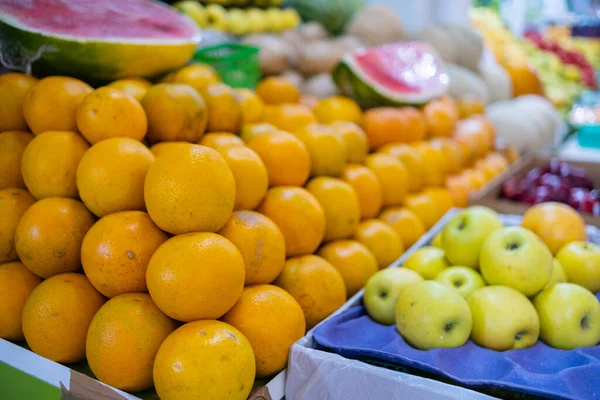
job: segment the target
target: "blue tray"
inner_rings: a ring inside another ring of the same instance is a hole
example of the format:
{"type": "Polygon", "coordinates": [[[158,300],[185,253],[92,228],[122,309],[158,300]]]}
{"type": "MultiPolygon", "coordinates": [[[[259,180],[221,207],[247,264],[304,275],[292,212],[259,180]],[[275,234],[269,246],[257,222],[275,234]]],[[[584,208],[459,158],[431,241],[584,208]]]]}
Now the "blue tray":
{"type": "MultiPolygon", "coordinates": [[[[477,389],[497,389],[554,399],[586,400],[600,398],[600,346],[590,347],[567,351],[552,348],[539,341],[533,348],[500,352],[483,348],[469,340],[463,347],[449,349],[417,350],[406,343],[396,330],[396,326],[385,326],[371,320],[363,306],[355,306],[319,325],[312,334],[319,345],[347,358],[369,360],[376,360],[421,370],[452,381],[462,386],[477,389]]],[[[600,299],[600,292],[596,297],[600,299]]]]}

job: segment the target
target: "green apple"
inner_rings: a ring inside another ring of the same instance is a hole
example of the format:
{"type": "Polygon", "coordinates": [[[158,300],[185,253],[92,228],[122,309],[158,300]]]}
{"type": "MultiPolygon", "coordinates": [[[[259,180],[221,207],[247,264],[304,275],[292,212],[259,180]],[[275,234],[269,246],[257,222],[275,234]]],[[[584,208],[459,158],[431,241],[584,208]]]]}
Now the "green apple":
{"type": "Polygon", "coordinates": [[[457,292],[436,281],[424,281],[408,288],[400,296],[396,309],[396,322],[397,330],[409,344],[416,348],[425,350],[434,348],[457,347],[463,345],[468,339],[471,331],[472,319],[468,304],[457,292]]]}
{"type": "Polygon", "coordinates": [[[507,286],[487,286],[476,291],[467,299],[472,314],[473,324],[471,335],[472,340],[479,345],[486,348],[501,351],[531,347],[537,342],[539,336],[540,324],[535,308],[527,297],[520,292],[507,286]]]}
{"type": "Polygon", "coordinates": [[[439,231],[435,236],[433,240],[432,241],[431,246],[441,248],[443,248],[442,243],[442,231],[439,231]]]}
{"type": "Polygon", "coordinates": [[[466,299],[475,291],[485,286],[485,282],[479,273],[472,268],[461,266],[453,266],[443,270],[437,275],[435,279],[448,287],[457,291],[462,297],[466,299]]]}
{"type": "Polygon", "coordinates": [[[423,281],[423,279],[417,272],[401,267],[382,269],[375,274],[367,281],[363,298],[364,305],[369,316],[374,320],[382,324],[391,325],[395,324],[395,310],[400,294],[407,288],[423,281]]]}
{"type": "Polygon", "coordinates": [[[595,293],[600,291],[600,246],[593,243],[580,241],[576,241],[565,245],[559,251],[556,256],[557,259],[562,265],[568,281],[582,286],[595,293]]]}
{"type": "Polygon", "coordinates": [[[443,270],[448,267],[448,263],[447,263],[444,250],[433,246],[424,246],[416,251],[407,258],[404,264],[404,267],[416,272],[426,280],[433,279],[443,270]]]}
{"type": "Polygon", "coordinates": [[[488,208],[480,206],[473,206],[462,211],[450,219],[442,231],[442,244],[448,259],[453,265],[462,265],[477,269],[479,268],[479,256],[481,247],[484,240],[489,234],[503,226],[498,214],[494,211],[488,208]]]}
{"type": "Polygon", "coordinates": [[[491,285],[503,285],[511,287],[530,297],[542,290],[549,282],[552,274],[553,264],[553,258],[551,252],[538,236],[529,230],[521,227],[505,227],[495,231],[486,238],[482,246],[480,256],[480,270],[485,281],[491,285]]]}
{"type": "Polygon", "coordinates": [[[552,274],[550,280],[546,286],[546,288],[555,284],[560,283],[567,282],[567,278],[561,263],[555,258],[553,259],[553,263],[552,274]]]}
{"type": "Polygon", "coordinates": [[[600,304],[592,292],[581,286],[571,283],[558,283],[544,290],[534,298],[534,302],[540,321],[540,338],[550,346],[564,350],[597,345],[600,341],[600,304]]]}

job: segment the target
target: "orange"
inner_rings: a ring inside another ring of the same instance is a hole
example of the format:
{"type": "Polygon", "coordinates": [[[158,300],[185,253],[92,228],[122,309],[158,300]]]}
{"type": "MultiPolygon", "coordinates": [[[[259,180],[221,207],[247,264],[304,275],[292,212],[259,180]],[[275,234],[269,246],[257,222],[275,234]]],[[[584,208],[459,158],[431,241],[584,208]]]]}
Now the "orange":
{"type": "Polygon", "coordinates": [[[37,199],[52,197],[79,197],[76,183],[76,171],[82,157],[90,147],[78,133],[66,131],[47,131],[36,136],[26,148],[21,161],[21,169],[24,181],[31,194],[37,199]]]}
{"type": "MultiPolygon", "coordinates": [[[[421,220],[425,227],[425,231],[434,226],[437,222],[440,216],[440,212],[437,204],[431,193],[421,192],[420,193],[414,194],[408,197],[405,203],[405,208],[411,211],[421,220]]],[[[418,240],[418,237],[414,238],[418,240]]],[[[414,241],[410,244],[414,243],[414,241]]]]}
{"type": "Polygon", "coordinates": [[[175,142],[160,142],[151,146],[150,151],[155,155],[153,156],[157,157],[164,152],[164,151],[173,147],[173,145],[181,144],[185,144],[186,142],[177,141],[175,142]]]}
{"type": "Polygon", "coordinates": [[[463,153],[457,141],[451,138],[441,137],[443,138],[434,138],[428,142],[436,153],[437,157],[440,161],[442,171],[445,175],[458,172],[462,169],[463,157],[463,153]]]}
{"type": "Polygon", "coordinates": [[[377,153],[367,156],[365,165],[376,175],[381,185],[382,191],[382,206],[388,206],[399,205],[403,203],[407,194],[408,188],[408,174],[406,169],[402,163],[395,158],[389,155],[381,153],[377,153]]]}
{"type": "Polygon", "coordinates": [[[264,163],[256,152],[249,148],[244,146],[238,146],[234,147],[216,148],[227,163],[233,174],[236,187],[235,203],[234,210],[253,210],[258,206],[266,194],[269,184],[269,180],[267,170],[264,163]]]}
{"type": "Polygon", "coordinates": [[[475,116],[462,120],[458,123],[454,133],[454,137],[457,141],[465,143],[469,146],[475,158],[483,157],[485,154],[493,148],[494,134],[493,127],[485,117],[479,116],[475,116]]]}
{"type": "Polygon", "coordinates": [[[23,332],[26,340],[31,350],[41,356],[56,362],[65,363],[73,363],[85,359],[87,332],[93,317],[103,304],[105,300],[93,287],[84,275],[75,273],[64,273],[47,279],[35,288],[25,303],[22,316],[23,332]]]}
{"type": "Polygon", "coordinates": [[[479,171],[483,173],[486,182],[488,182],[494,178],[501,171],[497,171],[497,169],[492,165],[488,163],[487,156],[486,158],[480,159],[475,162],[474,168],[479,171]]]}
{"type": "Polygon", "coordinates": [[[43,278],[47,278],[61,273],[78,271],[81,267],[81,246],[85,235],[94,223],[94,218],[81,202],[74,199],[54,197],[40,200],[27,209],[18,223],[15,234],[15,245],[19,258],[30,271],[43,278]]]}
{"type": "Polygon", "coordinates": [[[155,85],[148,90],[141,103],[147,115],[148,125],[147,139],[153,143],[165,141],[178,141],[197,142],[202,136],[206,130],[208,119],[207,105],[201,95],[188,85],[167,83],[155,85]]]}
{"type": "Polygon", "coordinates": [[[11,263],[0,264],[0,338],[12,341],[22,341],[24,338],[22,327],[22,312],[25,302],[31,293],[37,286],[41,282],[40,278],[33,274],[20,262],[9,262],[11,263]]]}
{"type": "Polygon", "coordinates": [[[383,146],[379,151],[379,152],[391,155],[399,160],[405,167],[407,171],[407,176],[408,180],[407,184],[409,192],[417,192],[422,188],[425,178],[423,174],[425,167],[422,161],[420,152],[410,145],[402,143],[394,143],[383,146]]]}
{"type": "Polygon", "coordinates": [[[34,137],[29,133],[22,131],[9,131],[0,133],[0,190],[8,188],[26,188],[21,171],[21,163],[23,154],[27,146],[34,137]]]}
{"type": "Polygon", "coordinates": [[[264,121],[274,126],[279,129],[289,132],[294,132],[302,128],[307,125],[318,122],[309,108],[301,104],[282,104],[275,106],[268,106],[265,108],[264,121]]]}
{"type": "Polygon", "coordinates": [[[426,123],[428,136],[433,137],[450,137],[452,134],[458,120],[458,110],[455,103],[448,97],[445,98],[433,100],[427,103],[423,108],[423,113],[426,123]]]}
{"type": "Polygon", "coordinates": [[[154,362],[153,375],[156,391],[161,400],[202,400],[215,399],[246,400],[253,387],[256,370],[255,359],[250,342],[240,331],[221,321],[206,320],[192,322],[182,326],[169,335],[159,349],[154,362]]]}
{"type": "Polygon", "coordinates": [[[313,111],[319,122],[326,124],[338,121],[350,122],[356,124],[361,123],[362,114],[360,106],[353,100],[347,97],[339,96],[334,96],[320,100],[314,108],[313,111]]]}
{"type": "Polygon", "coordinates": [[[283,186],[270,189],[262,203],[257,210],[271,219],[280,229],[284,237],[286,249],[286,255],[290,257],[313,253],[322,241],[325,234],[326,222],[324,209],[315,197],[309,192],[303,188],[287,186],[283,186]]]}
{"type": "Polygon", "coordinates": [[[78,79],[58,76],[51,76],[41,80],[30,89],[25,95],[23,102],[23,111],[25,119],[31,131],[35,134],[50,130],[77,131],[76,115],[78,106],[85,96],[94,90],[88,85],[78,79]]]}
{"type": "Polygon", "coordinates": [[[159,229],[145,212],[137,211],[124,211],[107,215],[95,223],[84,237],[81,250],[81,262],[86,275],[94,287],[103,295],[110,298],[126,293],[139,292],[147,292],[146,281],[146,270],[151,257],[159,246],[168,239],[167,235],[159,229]]]}
{"type": "Polygon", "coordinates": [[[131,293],[118,296],[106,302],[98,311],[92,320],[87,333],[86,348],[87,361],[96,378],[105,383],[118,389],[134,392],[148,389],[154,386],[152,373],[155,357],[161,344],[177,327],[175,322],[162,313],[154,303],[149,295],[145,293],[131,293]]]}
{"type": "Polygon", "coordinates": [[[202,138],[198,143],[198,144],[212,148],[216,150],[220,147],[227,147],[244,146],[245,144],[243,140],[238,136],[230,133],[224,132],[215,132],[204,135],[202,138]]]}
{"type": "Polygon", "coordinates": [[[425,185],[430,186],[440,186],[444,183],[445,177],[445,173],[444,168],[446,165],[443,158],[443,154],[439,149],[435,149],[429,142],[421,142],[419,143],[415,143],[413,147],[416,151],[422,163],[423,169],[421,173],[425,185]]]}
{"type": "Polygon", "coordinates": [[[446,187],[450,194],[453,200],[453,203],[458,207],[466,207],[468,204],[469,194],[471,190],[471,187],[467,179],[464,175],[456,175],[446,178],[446,187]]]}
{"type": "Polygon", "coordinates": [[[215,232],[223,227],[232,213],[235,202],[235,179],[224,158],[216,151],[204,146],[189,144],[177,144],[162,154],[152,163],[146,177],[144,188],[144,198],[148,212],[155,223],[162,229],[173,234],[180,234],[190,232],[215,232]]]}
{"type": "Polygon", "coordinates": [[[404,247],[401,239],[397,232],[392,227],[381,221],[376,219],[370,219],[362,222],[358,227],[353,238],[361,243],[370,250],[376,259],[379,269],[386,268],[400,257],[404,251],[404,247]]]}
{"type": "Polygon", "coordinates": [[[252,91],[248,89],[235,89],[235,95],[237,100],[241,106],[242,114],[242,120],[243,124],[252,124],[261,122],[263,118],[265,105],[263,101],[252,91]]]}
{"type": "Polygon", "coordinates": [[[436,206],[437,210],[437,218],[438,220],[445,215],[447,211],[454,207],[454,201],[452,196],[449,191],[445,188],[429,187],[431,188],[427,188],[422,192],[428,195],[432,198],[436,206]]]}
{"type": "Polygon", "coordinates": [[[242,108],[236,98],[235,91],[230,87],[222,83],[214,83],[209,85],[202,91],[202,95],[206,102],[208,110],[208,123],[207,127],[208,131],[218,131],[223,132],[238,133],[242,124],[242,108]]]}
{"type": "Polygon", "coordinates": [[[284,78],[274,76],[263,79],[258,85],[256,89],[257,95],[263,100],[265,104],[272,105],[287,103],[297,103],[300,97],[300,93],[294,84],[284,78]]]}
{"type": "Polygon", "coordinates": [[[246,287],[234,307],[221,319],[236,328],[248,339],[252,347],[256,361],[256,372],[257,378],[266,378],[274,375],[286,368],[288,361],[288,356],[291,345],[304,336],[306,327],[304,315],[301,307],[293,297],[281,288],[271,285],[263,284],[246,287]]]}
{"type": "Polygon", "coordinates": [[[392,207],[387,209],[386,209],[380,214],[379,218],[393,228],[400,237],[404,247],[404,249],[408,249],[427,231],[423,223],[416,213],[406,208],[396,207],[392,207]]]}
{"type": "Polygon", "coordinates": [[[373,218],[378,215],[382,205],[382,192],[381,185],[375,173],[366,167],[358,164],[347,164],[342,171],[341,179],[350,184],[358,196],[360,208],[360,213],[361,219],[373,218]]]}
{"type": "Polygon", "coordinates": [[[368,248],[359,242],[354,240],[339,240],[328,243],[319,250],[318,255],[330,262],[338,271],[344,280],[346,288],[346,294],[348,299],[364,287],[369,278],[378,271],[378,263],[375,257],[368,248]]]}
{"type": "Polygon", "coordinates": [[[424,140],[426,130],[425,121],[421,113],[416,109],[409,107],[398,108],[386,107],[381,107],[366,111],[362,122],[362,126],[368,138],[371,151],[375,150],[387,144],[398,142],[410,142],[424,140]]]}
{"type": "Polygon", "coordinates": [[[18,224],[22,216],[30,206],[35,203],[35,199],[25,190],[17,188],[0,189],[0,210],[3,210],[0,214],[0,264],[19,259],[15,247],[15,233],[18,224]]]}
{"type": "Polygon", "coordinates": [[[511,164],[518,160],[520,158],[520,154],[518,149],[511,145],[510,145],[500,148],[499,146],[498,150],[503,156],[509,164],[511,164]]]}
{"type": "Polygon", "coordinates": [[[325,213],[326,227],[324,239],[326,241],[349,238],[353,235],[360,220],[360,205],[358,197],[351,185],[339,179],[327,177],[318,177],[313,179],[307,184],[306,188],[320,203],[325,213]]]}
{"type": "Polygon", "coordinates": [[[77,169],[77,186],[81,199],[89,210],[99,217],[115,212],[129,210],[143,210],[145,206],[144,201],[144,181],[149,169],[155,158],[151,151],[140,142],[130,138],[111,138],[100,142],[92,146],[83,156],[77,169]]]}
{"type": "Polygon", "coordinates": [[[270,186],[280,186],[284,185],[295,186],[303,186],[309,176],[311,167],[311,156],[303,142],[293,135],[285,132],[278,132],[276,133],[259,135],[247,143],[247,146],[258,154],[262,160],[267,170],[270,186]]]}
{"type": "Polygon", "coordinates": [[[309,330],[344,304],[346,300],[346,290],[344,281],[340,273],[330,263],[320,256],[309,255],[287,259],[282,272],[276,280],[274,284],[280,287],[293,296],[302,308],[306,322],[307,331],[309,330]]]}
{"type": "Polygon", "coordinates": [[[146,134],[148,127],[148,123],[145,112],[141,105],[134,97],[119,89],[110,87],[100,87],[84,97],[77,109],[76,119],[78,128],[87,141],[93,144],[105,139],[116,137],[130,137],[137,140],[142,140],[146,134]]]}
{"type": "Polygon", "coordinates": [[[285,249],[285,242],[283,234],[277,225],[269,218],[257,212],[251,211],[235,211],[227,223],[218,233],[233,243],[241,253],[245,267],[245,285],[249,285],[265,283],[271,283],[282,270],[286,258],[285,249]]]}
{"type": "Polygon", "coordinates": [[[114,88],[119,89],[123,91],[133,97],[140,102],[145,95],[147,91],[153,84],[142,78],[134,77],[130,78],[120,79],[112,82],[107,86],[114,88]]]}
{"type": "Polygon", "coordinates": [[[465,94],[458,99],[457,103],[457,107],[460,119],[468,118],[473,115],[479,115],[484,114],[485,110],[485,103],[480,99],[474,96],[469,94],[465,94]]]}
{"type": "Polygon", "coordinates": [[[346,146],[346,162],[351,163],[363,163],[368,152],[368,143],[366,135],[360,127],[354,123],[341,121],[336,121],[330,125],[334,132],[342,138],[346,146]]]}
{"type": "Polygon", "coordinates": [[[586,241],[587,237],[584,220],[578,212],[571,207],[562,203],[552,202],[548,202],[532,206],[523,216],[521,226],[532,231],[542,239],[554,256],[565,245],[574,241],[586,241]]]}
{"type": "Polygon", "coordinates": [[[32,87],[39,81],[35,78],[26,74],[10,72],[0,75],[0,132],[19,130],[27,131],[27,126],[23,112],[23,104],[26,93],[32,87]]]}
{"type": "Polygon", "coordinates": [[[279,130],[274,126],[270,124],[266,123],[256,123],[252,124],[243,124],[240,135],[243,141],[247,143],[257,136],[264,134],[267,134],[279,132],[279,130]]]}
{"type": "Polygon", "coordinates": [[[463,171],[460,175],[464,177],[467,181],[472,191],[476,191],[484,187],[487,181],[485,175],[482,171],[475,169],[468,169],[463,171]]]}
{"type": "Polygon", "coordinates": [[[544,91],[542,83],[534,70],[530,68],[527,64],[509,62],[502,65],[511,79],[512,85],[512,96],[517,97],[528,94],[544,95],[544,91]]]}
{"type": "Polygon", "coordinates": [[[190,86],[198,92],[202,92],[208,85],[220,82],[220,78],[217,72],[209,64],[192,64],[175,71],[168,81],[172,83],[185,84],[190,86]]]}
{"type": "Polygon", "coordinates": [[[191,233],[173,237],[165,242],[156,250],[149,263],[146,273],[146,283],[153,300],[163,312],[172,318],[186,322],[202,319],[216,319],[225,314],[236,302],[243,288],[245,275],[244,260],[235,245],[225,238],[213,233],[191,233]]]}
{"type": "Polygon", "coordinates": [[[340,175],[346,160],[346,146],[344,140],[333,132],[333,130],[325,125],[315,124],[311,124],[294,132],[294,135],[304,143],[311,157],[311,176],[320,176],[324,175],[336,177],[340,175]]]}

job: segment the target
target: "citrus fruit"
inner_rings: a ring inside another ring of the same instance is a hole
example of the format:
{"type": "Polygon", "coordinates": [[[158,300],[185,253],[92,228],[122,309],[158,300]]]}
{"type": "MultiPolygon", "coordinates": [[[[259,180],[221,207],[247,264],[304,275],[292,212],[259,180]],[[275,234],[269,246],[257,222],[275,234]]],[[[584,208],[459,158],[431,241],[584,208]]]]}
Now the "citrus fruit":
{"type": "Polygon", "coordinates": [[[354,239],[366,246],[376,258],[378,265],[380,269],[387,267],[400,257],[404,251],[404,247],[401,238],[393,228],[380,220],[374,219],[370,219],[362,222],[358,227],[354,235],[354,239]]]}
{"type": "Polygon", "coordinates": [[[418,110],[410,107],[397,108],[387,107],[374,108],[365,112],[362,122],[362,126],[368,138],[371,151],[375,150],[387,144],[398,142],[410,142],[422,140],[425,138],[426,127],[424,118],[418,110]]]}
{"type": "Polygon", "coordinates": [[[153,156],[157,157],[161,154],[168,149],[172,148],[175,145],[181,144],[185,144],[188,142],[176,141],[174,142],[160,142],[151,146],[150,151],[155,155],[153,156]]]}
{"type": "Polygon", "coordinates": [[[146,213],[141,211],[123,211],[104,216],[92,226],[84,237],[81,250],[81,262],[86,275],[92,284],[100,293],[109,298],[125,293],[140,292],[146,292],[146,270],[151,257],[157,248],[169,237],[157,227],[146,213]]]}
{"type": "Polygon", "coordinates": [[[217,72],[210,65],[204,64],[192,64],[187,66],[186,66],[173,73],[169,80],[172,83],[185,84],[190,86],[198,92],[202,92],[208,85],[220,82],[220,78],[217,72]]]}
{"type": "Polygon", "coordinates": [[[265,104],[272,105],[287,103],[297,103],[300,97],[300,94],[296,86],[286,79],[279,77],[268,77],[260,82],[257,87],[256,90],[257,95],[263,100],[265,104]]]}
{"type": "Polygon", "coordinates": [[[309,176],[311,168],[311,156],[303,142],[293,135],[285,132],[278,132],[276,133],[259,135],[247,143],[247,146],[258,154],[262,160],[267,170],[270,186],[303,186],[309,176]]]}
{"type": "Polygon", "coordinates": [[[446,181],[446,187],[450,194],[453,200],[453,203],[458,207],[466,207],[468,203],[469,194],[471,190],[471,187],[468,181],[464,176],[460,175],[455,175],[447,178],[446,181]]]}
{"type": "Polygon", "coordinates": [[[22,131],[7,131],[0,133],[0,190],[8,188],[26,188],[21,171],[21,163],[23,154],[26,148],[33,138],[30,133],[22,131]]]}
{"type": "Polygon", "coordinates": [[[401,143],[394,143],[384,146],[379,149],[379,152],[390,155],[398,159],[406,168],[408,181],[407,182],[408,192],[417,192],[422,188],[424,181],[423,171],[425,167],[419,152],[413,147],[409,145],[401,143]]]}
{"type": "Polygon", "coordinates": [[[243,140],[238,136],[231,133],[223,132],[214,132],[206,134],[202,137],[198,144],[212,148],[216,150],[221,147],[229,147],[244,146],[245,144],[243,140]]]}
{"type": "Polygon", "coordinates": [[[22,327],[22,312],[25,302],[31,293],[37,286],[41,282],[40,278],[33,274],[20,262],[10,262],[8,263],[0,264],[0,338],[12,341],[22,341],[24,338],[22,327]]]}
{"type": "Polygon", "coordinates": [[[443,154],[439,151],[433,148],[429,142],[416,142],[413,147],[417,152],[419,158],[420,158],[423,168],[420,175],[424,184],[428,186],[441,186],[444,182],[445,179],[443,154]]]}
{"type": "Polygon", "coordinates": [[[340,273],[330,263],[320,256],[312,255],[305,255],[288,259],[285,264],[283,270],[274,283],[293,296],[301,307],[305,317],[307,330],[309,330],[344,304],[346,300],[346,290],[344,281],[340,273]]]}
{"type": "Polygon", "coordinates": [[[229,310],[237,300],[243,288],[245,275],[244,260],[235,245],[225,238],[213,233],[190,233],[173,237],[165,242],[156,250],[149,263],[146,273],[146,283],[153,300],[163,312],[172,318],[186,322],[201,319],[218,319],[229,310]]]}
{"type": "Polygon", "coordinates": [[[242,109],[236,98],[235,91],[230,87],[222,83],[214,83],[209,85],[202,91],[202,95],[206,102],[208,110],[208,122],[207,127],[208,131],[214,131],[236,133],[240,130],[242,122],[242,109]]]}
{"type": "Polygon", "coordinates": [[[173,234],[203,231],[213,232],[222,228],[229,218],[234,207],[235,199],[235,181],[232,173],[226,162],[218,152],[204,146],[189,144],[178,144],[159,156],[150,167],[145,181],[144,196],[148,212],[155,223],[162,229],[173,234]]]}
{"type": "Polygon", "coordinates": [[[257,136],[264,134],[267,134],[279,132],[279,130],[274,126],[270,124],[266,123],[256,123],[252,124],[243,124],[241,131],[240,136],[245,143],[247,143],[257,136]]]}
{"type": "Polygon", "coordinates": [[[165,141],[185,141],[195,143],[200,139],[206,130],[208,119],[207,105],[198,92],[189,86],[181,84],[171,84],[167,83],[154,85],[148,90],[141,103],[147,115],[148,125],[147,139],[153,143],[165,141]]]}
{"type": "Polygon", "coordinates": [[[427,132],[430,137],[447,137],[451,136],[458,120],[458,111],[456,106],[453,102],[446,99],[437,99],[429,102],[423,107],[423,114],[426,122],[427,132]]]}
{"type": "Polygon", "coordinates": [[[154,386],[152,374],[154,361],[159,348],[163,342],[177,327],[175,322],[162,313],[154,303],[149,295],[145,293],[129,293],[120,295],[107,301],[98,311],[92,320],[87,333],[86,348],[86,355],[89,366],[97,379],[118,389],[133,392],[149,389],[154,386]]]}
{"type": "Polygon", "coordinates": [[[386,209],[380,214],[379,218],[393,228],[399,236],[402,242],[404,249],[410,248],[426,231],[425,225],[414,212],[406,208],[396,207],[393,207],[386,209]]]}
{"type": "Polygon", "coordinates": [[[76,179],[76,172],[81,159],[90,146],[85,141],[78,133],[66,131],[47,131],[36,136],[26,148],[21,161],[21,169],[24,181],[31,194],[38,200],[49,197],[67,197],[78,198],[76,179]]]}
{"type": "Polygon", "coordinates": [[[26,92],[38,82],[37,78],[21,73],[10,72],[0,75],[0,132],[19,130],[26,131],[27,127],[23,112],[23,104],[26,92]]]}
{"type": "Polygon", "coordinates": [[[103,296],[95,290],[84,275],[75,273],[66,273],[53,276],[38,285],[33,291],[25,303],[22,316],[23,332],[27,343],[33,352],[53,361],[63,363],[74,363],[84,359],[86,351],[86,338],[88,329],[93,317],[103,304],[105,300],[103,296]]]}
{"type": "Polygon", "coordinates": [[[330,125],[334,132],[342,138],[346,146],[346,162],[351,163],[363,163],[368,152],[368,147],[369,149],[367,138],[364,132],[357,124],[349,122],[337,121],[330,125]]]}
{"type": "Polygon", "coordinates": [[[42,79],[27,92],[23,100],[23,113],[28,126],[35,135],[43,132],[52,130],[65,131],[77,131],[76,115],[78,106],[85,96],[94,90],[89,85],[77,79],[73,78],[57,76],[53,76],[42,79]]]}
{"type": "Polygon", "coordinates": [[[493,147],[494,135],[493,127],[485,117],[479,116],[472,116],[472,117],[459,121],[454,132],[453,137],[458,141],[466,144],[470,149],[475,158],[483,157],[493,147]]]}
{"type": "Polygon", "coordinates": [[[43,278],[47,278],[61,273],[78,271],[81,267],[80,257],[83,238],[94,222],[94,218],[81,202],[74,199],[53,197],[40,200],[27,209],[18,224],[15,234],[15,245],[19,258],[30,271],[43,278]]]}
{"type": "Polygon", "coordinates": [[[485,110],[485,103],[481,99],[477,97],[472,95],[467,94],[460,97],[457,102],[457,107],[460,119],[468,118],[473,115],[477,115],[484,114],[485,110]]]}
{"type": "Polygon", "coordinates": [[[347,97],[339,96],[334,96],[320,100],[313,109],[314,114],[321,123],[327,124],[338,121],[344,121],[356,124],[361,123],[362,114],[360,106],[353,100],[347,97]]]}
{"type": "Polygon", "coordinates": [[[302,308],[292,296],[282,289],[272,285],[263,284],[245,287],[238,301],[228,313],[223,317],[223,321],[238,329],[249,341],[252,346],[256,361],[256,374],[258,378],[266,378],[280,372],[287,366],[289,350],[292,344],[304,336],[306,325],[302,308]]]}
{"type": "Polygon", "coordinates": [[[382,206],[382,190],[381,185],[375,173],[366,167],[358,164],[347,164],[342,171],[341,178],[352,187],[358,196],[360,208],[360,215],[361,219],[373,218],[377,216],[382,206]]]}
{"type": "Polygon", "coordinates": [[[114,88],[119,89],[123,91],[133,97],[140,102],[145,95],[147,91],[152,85],[150,82],[142,78],[124,78],[112,82],[107,86],[114,88]]]}
{"type": "Polygon", "coordinates": [[[35,199],[25,190],[17,188],[7,188],[0,191],[0,210],[3,210],[0,214],[0,264],[19,259],[15,247],[15,233],[18,224],[22,216],[30,206],[35,203],[35,199]]]}
{"type": "Polygon", "coordinates": [[[236,98],[241,106],[242,114],[242,120],[243,124],[252,124],[261,122],[264,115],[264,103],[259,96],[258,96],[252,91],[248,89],[236,89],[235,92],[236,98]]]}
{"type": "Polygon", "coordinates": [[[249,285],[265,283],[271,283],[282,270],[285,260],[285,241],[282,233],[278,226],[269,218],[257,212],[251,211],[235,211],[228,222],[218,233],[233,243],[241,253],[245,267],[245,285],[249,285]]]}
{"type": "Polygon", "coordinates": [[[322,257],[333,265],[341,275],[344,280],[346,288],[346,295],[349,298],[364,287],[369,278],[378,271],[378,264],[376,259],[369,249],[359,242],[354,240],[338,240],[326,244],[319,250],[318,255],[322,257]]]}
{"type": "Polygon", "coordinates": [[[548,202],[532,206],[523,216],[521,226],[532,231],[539,236],[548,247],[552,254],[556,255],[563,246],[574,241],[586,241],[587,237],[584,220],[578,212],[571,207],[562,203],[552,202],[548,202]]]}
{"type": "Polygon", "coordinates": [[[463,177],[468,183],[472,191],[476,191],[484,187],[487,181],[485,175],[482,171],[475,169],[466,169],[468,170],[463,170],[459,176],[463,177]]]}
{"type": "Polygon", "coordinates": [[[99,217],[115,212],[129,210],[144,210],[144,181],[149,169],[155,158],[151,151],[140,142],[130,138],[112,138],[96,143],[83,156],[77,170],[77,186],[81,199],[90,211],[99,217]]]}
{"type": "Polygon", "coordinates": [[[220,321],[206,320],[188,323],[180,327],[170,334],[160,347],[154,362],[153,375],[156,391],[161,400],[210,400],[217,399],[246,400],[253,387],[256,370],[255,359],[251,344],[242,333],[230,325],[220,321]]]}
{"type": "Polygon", "coordinates": [[[303,188],[287,186],[271,188],[257,210],[271,219],[280,229],[284,237],[287,257],[289,257],[313,253],[324,238],[326,223],[324,209],[314,196],[303,188]]]}
{"type": "Polygon", "coordinates": [[[448,190],[445,188],[430,187],[432,188],[427,188],[422,192],[428,195],[432,198],[436,206],[437,214],[437,220],[443,217],[454,205],[453,198],[448,190]]]}
{"type": "Polygon", "coordinates": [[[294,135],[304,143],[310,155],[311,161],[311,177],[324,175],[336,177],[340,175],[346,160],[346,146],[344,140],[339,136],[334,133],[332,129],[324,125],[316,124],[311,124],[294,132],[294,135]]]}
{"type": "Polygon", "coordinates": [[[421,220],[425,228],[425,231],[433,227],[438,220],[440,215],[437,203],[429,193],[421,192],[419,193],[410,195],[406,200],[405,205],[404,205],[406,209],[411,211],[417,218],[421,220]]]}
{"type": "Polygon", "coordinates": [[[315,116],[309,108],[301,104],[282,104],[275,106],[267,106],[265,109],[264,118],[264,122],[272,125],[279,129],[289,132],[294,132],[302,128],[307,125],[317,122],[315,116]]]}
{"type": "Polygon", "coordinates": [[[351,185],[339,179],[327,177],[317,177],[308,182],[306,188],[317,200],[321,205],[325,214],[326,226],[324,240],[328,241],[348,238],[352,236],[356,229],[360,220],[360,205],[358,197],[351,185]]]}
{"type": "Polygon", "coordinates": [[[382,202],[383,206],[388,206],[401,205],[404,201],[406,197],[408,189],[408,174],[406,169],[402,163],[395,158],[389,155],[381,153],[378,153],[367,156],[365,164],[377,177],[381,185],[382,191],[382,202]]]}

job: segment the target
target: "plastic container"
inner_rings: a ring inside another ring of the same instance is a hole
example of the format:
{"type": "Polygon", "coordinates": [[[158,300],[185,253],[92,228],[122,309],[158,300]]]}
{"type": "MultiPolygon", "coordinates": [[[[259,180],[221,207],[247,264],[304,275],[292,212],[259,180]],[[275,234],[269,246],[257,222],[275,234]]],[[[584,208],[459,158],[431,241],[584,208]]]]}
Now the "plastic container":
{"type": "Polygon", "coordinates": [[[256,47],[234,43],[227,43],[198,49],[193,57],[193,61],[209,64],[218,72],[223,82],[228,85],[235,88],[255,88],[261,76],[259,57],[258,59],[259,49],[256,47]]]}
{"type": "Polygon", "coordinates": [[[579,128],[578,135],[578,142],[581,147],[600,149],[600,124],[596,124],[592,125],[583,125],[579,128]]]}

